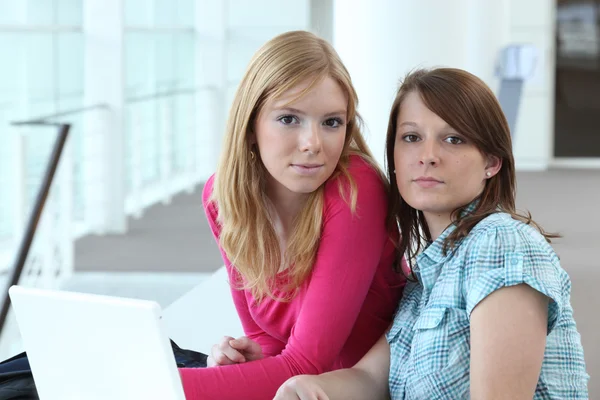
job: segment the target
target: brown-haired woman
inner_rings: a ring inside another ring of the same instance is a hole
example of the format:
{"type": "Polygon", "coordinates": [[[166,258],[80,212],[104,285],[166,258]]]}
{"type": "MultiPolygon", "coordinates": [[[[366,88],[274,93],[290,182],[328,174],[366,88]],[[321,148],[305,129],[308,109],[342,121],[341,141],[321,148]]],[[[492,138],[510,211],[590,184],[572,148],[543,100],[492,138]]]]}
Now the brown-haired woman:
{"type": "Polygon", "coordinates": [[[580,338],[570,303],[570,280],[549,243],[552,236],[545,232],[527,216],[519,215],[515,209],[515,170],[508,124],[493,93],[480,79],[465,71],[447,68],[419,70],[408,75],[398,91],[390,116],[387,138],[388,173],[392,181],[391,208],[402,232],[401,253],[409,258],[413,280],[406,286],[393,326],[355,367],[314,377],[296,377],[282,386],[276,399],[466,399],[587,399],[587,376],[580,338]]]}

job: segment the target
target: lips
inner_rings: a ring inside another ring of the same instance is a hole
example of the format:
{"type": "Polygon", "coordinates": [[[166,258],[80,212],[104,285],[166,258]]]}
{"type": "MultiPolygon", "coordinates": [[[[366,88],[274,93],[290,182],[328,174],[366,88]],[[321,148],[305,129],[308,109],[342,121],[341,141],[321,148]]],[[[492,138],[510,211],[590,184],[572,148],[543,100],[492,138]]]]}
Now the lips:
{"type": "Polygon", "coordinates": [[[299,163],[297,164],[291,164],[291,168],[300,176],[309,177],[317,176],[322,170],[324,164],[308,163],[299,163]]]}
{"type": "Polygon", "coordinates": [[[416,184],[422,188],[433,188],[443,184],[444,182],[435,178],[422,176],[413,180],[416,184]]]}
{"type": "Polygon", "coordinates": [[[444,182],[440,180],[432,177],[420,177],[415,179],[414,180],[414,181],[419,182],[429,182],[442,183],[444,182]]]}
{"type": "Polygon", "coordinates": [[[318,168],[324,165],[322,164],[292,164],[292,166],[301,168],[310,169],[314,168],[318,168]]]}

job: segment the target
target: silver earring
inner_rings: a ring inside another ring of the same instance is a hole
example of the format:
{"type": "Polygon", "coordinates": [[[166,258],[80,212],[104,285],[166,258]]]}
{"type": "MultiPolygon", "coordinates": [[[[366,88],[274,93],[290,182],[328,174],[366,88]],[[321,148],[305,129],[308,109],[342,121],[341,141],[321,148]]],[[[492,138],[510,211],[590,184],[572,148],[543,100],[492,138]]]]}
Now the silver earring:
{"type": "Polygon", "coordinates": [[[486,171],[486,175],[488,178],[491,177],[491,172],[488,171],[487,173],[486,171]]]}
{"type": "Polygon", "coordinates": [[[394,168],[393,173],[396,174],[396,170],[394,168]]]}

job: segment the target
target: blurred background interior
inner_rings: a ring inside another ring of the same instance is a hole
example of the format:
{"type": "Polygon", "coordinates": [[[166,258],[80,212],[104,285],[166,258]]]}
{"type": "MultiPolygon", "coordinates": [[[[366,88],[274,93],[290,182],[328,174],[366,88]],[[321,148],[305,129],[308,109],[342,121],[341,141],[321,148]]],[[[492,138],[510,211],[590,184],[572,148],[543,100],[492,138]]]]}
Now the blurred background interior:
{"type": "MultiPolygon", "coordinates": [[[[600,233],[600,1],[497,0],[0,0],[0,271],[4,287],[9,284],[28,232],[28,223],[57,142],[59,128],[47,123],[67,123],[72,126],[19,280],[22,285],[65,289],[157,300],[166,307],[223,265],[205,220],[200,199],[203,182],[214,172],[229,107],[238,82],[253,52],[268,39],[281,32],[298,29],[312,30],[332,42],[348,67],[357,89],[368,142],[383,166],[384,141],[389,109],[399,79],[413,67],[449,66],[467,69],[485,80],[496,93],[515,77],[498,67],[501,53],[509,45],[530,45],[537,51],[522,84],[503,105],[514,108],[514,149],[518,173],[518,208],[529,210],[546,229],[564,234],[554,245],[573,281],[572,303],[583,340],[590,380],[590,398],[600,398],[600,350],[598,312],[600,308],[598,256],[600,233]]],[[[18,332],[10,313],[0,337],[0,359],[12,354],[19,346],[18,332]]]]}

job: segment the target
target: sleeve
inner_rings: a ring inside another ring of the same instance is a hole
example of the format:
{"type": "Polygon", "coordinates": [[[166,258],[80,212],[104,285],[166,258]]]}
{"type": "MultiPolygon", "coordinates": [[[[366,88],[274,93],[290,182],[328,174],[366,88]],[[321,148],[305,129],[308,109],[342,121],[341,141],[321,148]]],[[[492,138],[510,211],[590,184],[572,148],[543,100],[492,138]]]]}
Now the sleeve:
{"type": "Polygon", "coordinates": [[[387,200],[383,184],[374,171],[365,172],[361,168],[354,176],[358,190],[356,214],[352,213],[347,203],[338,195],[337,183],[326,188],[326,195],[323,230],[309,286],[305,294],[300,312],[284,350],[279,355],[248,363],[205,369],[182,369],[181,374],[187,399],[236,399],[259,400],[273,397],[280,385],[293,376],[301,374],[318,374],[330,369],[348,338],[356,321],[379,264],[386,241],[390,238],[385,225],[387,200]]]}
{"type": "MultiPolygon", "coordinates": [[[[219,244],[220,228],[217,221],[218,213],[216,205],[210,202],[209,199],[213,189],[214,179],[214,175],[209,178],[204,187],[202,197],[204,210],[211,230],[218,245],[228,273],[232,298],[246,336],[255,341],[260,345],[264,355],[269,356],[280,354],[285,344],[268,334],[256,324],[250,313],[244,292],[233,287],[238,280],[239,276],[231,264],[224,251],[219,244]]],[[[226,335],[227,331],[222,333],[226,335]]]]}
{"type": "Polygon", "coordinates": [[[559,267],[557,256],[542,236],[531,228],[526,226],[520,229],[512,225],[505,226],[501,225],[492,227],[478,234],[470,244],[466,252],[467,256],[465,268],[465,286],[466,310],[470,318],[471,313],[475,306],[491,293],[501,288],[522,284],[526,284],[546,296],[550,299],[548,313],[548,334],[553,329],[559,319],[564,303],[564,287],[568,280],[564,271],[559,267]]]}

